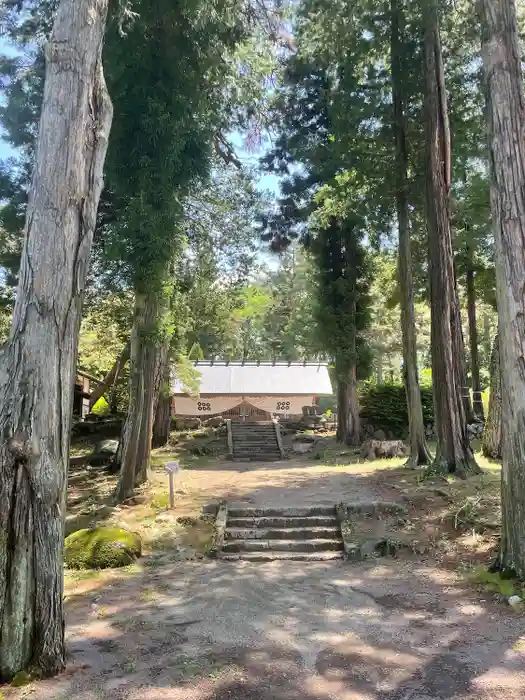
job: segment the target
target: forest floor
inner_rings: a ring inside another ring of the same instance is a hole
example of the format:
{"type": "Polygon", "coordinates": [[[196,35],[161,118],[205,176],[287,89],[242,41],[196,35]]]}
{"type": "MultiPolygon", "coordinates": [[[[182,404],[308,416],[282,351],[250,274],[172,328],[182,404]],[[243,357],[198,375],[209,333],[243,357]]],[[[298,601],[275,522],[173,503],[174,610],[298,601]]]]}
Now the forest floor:
{"type": "Polygon", "coordinates": [[[68,531],[98,523],[114,523],[141,532],[145,545],[144,557],[126,569],[66,573],[66,605],[69,658],[67,669],[58,678],[0,690],[0,699],[27,697],[43,700],[357,700],[494,700],[504,694],[507,700],[522,698],[525,685],[525,617],[505,604],[509,594],[522,592],[518,584],[488,576],[485,571],[497,547],[499,523],[499,465],[480,460],[485,473],[462,481],[405,469],[400,460],[360,463],[357,455],[327,439],[320,452],[274,463],[233,463],[201,449],[203,436],[177,436],[172,446],[155,452],[152,480],[135,501],[116,508],[110,502],[116,478],[101,470],[75,465],[70,474],[68,531]],[[294,505],[363,500],[397,501],[407,507],[406,517],[388,525],[407,543],[396,556],[358,563],[248,562],[211,561],[204,556],[212,543],[212,525],[201,517],[203,504],[224,500],[251,505],[294,505]],[[176,458],[185,466],[176,483],[176,510],[168,511],[167,481],[162,462],[176,458]]]}

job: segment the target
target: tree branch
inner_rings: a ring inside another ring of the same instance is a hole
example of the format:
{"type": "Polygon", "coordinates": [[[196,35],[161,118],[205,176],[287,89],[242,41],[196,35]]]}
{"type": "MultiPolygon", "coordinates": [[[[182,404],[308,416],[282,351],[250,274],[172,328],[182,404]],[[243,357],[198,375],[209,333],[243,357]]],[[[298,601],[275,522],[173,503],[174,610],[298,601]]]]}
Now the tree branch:
{"type": "Polygon", "coordinates": [[[111,386],[115,384],[122,370],[130,356],[130,341],[128,341],[121,353],[110,370],[106,375],[100,384],[98,384],[90,396],[89,405],[90,411],[95,404],[108,390],[111,386]]]}
{"type": "Polygon", "coordinates": [[[214,136],[214,148],[217,155],[220,158],[228,165],[234,165],[237,169],[242,169],[242,164],[233,147],[228,141],[220,132],[216,132],[214,136]]]}

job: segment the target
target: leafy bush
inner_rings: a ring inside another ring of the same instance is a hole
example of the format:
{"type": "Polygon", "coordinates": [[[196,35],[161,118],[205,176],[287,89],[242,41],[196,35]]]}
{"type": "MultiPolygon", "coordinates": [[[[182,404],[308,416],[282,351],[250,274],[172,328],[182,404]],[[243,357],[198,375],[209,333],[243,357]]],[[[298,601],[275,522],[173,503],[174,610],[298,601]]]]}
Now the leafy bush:
{"type": "Polygon", "coordinates": [[[79,530],[66,537],[64,559],[67,566],[73,569],[98,569],[127,566],[141,555],[142,545],[140,536],[136,533],[117,527],[99,527],[79,530]]]}
{"type": "Polygon", "coordinates": [[[487,418],[489,411],[490,389],[491,388],[486,388],[482,393],[482,397],[483,407],[485,419],[487,419],[487,418]]]}
{"type": "Polygon", "coordinates": [[[101,416],[105,416],[109,414],[110,410],[109,405],[105,397],[100,397],[91,409],[91,413],[101,416]]]}
{"type": "MultiPolygon", "coordinates": [[[[361,416],[363,424],[373,426],[374,430],[380,430],[397,438],[404,438],[408,433],[408,420],[406,396],[403,385],[395,384],[386,384],[378,385],[364,384],[360,394],[361,416]]],[[[434,416],[432,390],[428,387],[421,387],[421,394],[423,409],[423,416],[425,425],[434,422],[434,416]]]]}

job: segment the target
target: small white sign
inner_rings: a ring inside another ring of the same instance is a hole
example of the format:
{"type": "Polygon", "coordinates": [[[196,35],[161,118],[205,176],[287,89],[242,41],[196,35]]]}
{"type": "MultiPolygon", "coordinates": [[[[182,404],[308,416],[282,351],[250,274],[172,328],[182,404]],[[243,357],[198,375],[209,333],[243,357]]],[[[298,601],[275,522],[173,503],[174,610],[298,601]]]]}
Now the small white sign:
{"type": "Polygon", "coordinates": [[[180,471],[180,466],[178,462],[176,461],[170,461],[165,464],[165,471],[172,474],[178,474],[180,471]]]}

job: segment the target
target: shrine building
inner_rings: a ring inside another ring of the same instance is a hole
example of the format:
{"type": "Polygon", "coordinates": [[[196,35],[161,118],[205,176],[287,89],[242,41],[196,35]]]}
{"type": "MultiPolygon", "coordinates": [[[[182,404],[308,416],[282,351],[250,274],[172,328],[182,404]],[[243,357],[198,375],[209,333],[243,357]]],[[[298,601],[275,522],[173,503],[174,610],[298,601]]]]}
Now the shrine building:
{"type": "Polygon", "coordinates": [[[295,420],[312,411],[319,397],[333,395],[327,363],[309,362],[247,362],[200,361],[194,364],[200,376],[199,398],[194,398],[185,393],[180,383],[175,381],[172,392],[172,415],[178,417],[198,417],[203,419],[218,416],[231,419],[253,422],[266,421],[278,417],[295,420]]]}

